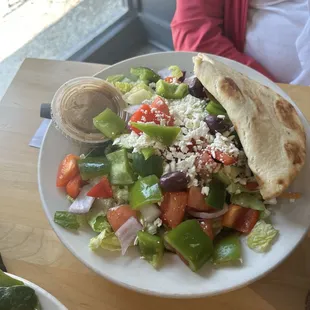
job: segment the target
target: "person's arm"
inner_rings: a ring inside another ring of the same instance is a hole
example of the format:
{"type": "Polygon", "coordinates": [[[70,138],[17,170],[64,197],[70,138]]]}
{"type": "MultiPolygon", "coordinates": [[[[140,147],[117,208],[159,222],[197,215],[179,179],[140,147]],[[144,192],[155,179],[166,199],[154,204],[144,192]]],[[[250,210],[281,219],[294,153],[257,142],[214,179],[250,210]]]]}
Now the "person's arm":
{"type": "Polygon", "coordinates": [[[172,34],[175,50],[180,51],[194,51],[210,53],[232,59],[251,67],[273,80],[274,79],[267,70],[252,58],[238,51],[231,41],[222,34],[223,30],[224,0],[177,0],[177,5],[175,14],[171,23],[172,34]]]}

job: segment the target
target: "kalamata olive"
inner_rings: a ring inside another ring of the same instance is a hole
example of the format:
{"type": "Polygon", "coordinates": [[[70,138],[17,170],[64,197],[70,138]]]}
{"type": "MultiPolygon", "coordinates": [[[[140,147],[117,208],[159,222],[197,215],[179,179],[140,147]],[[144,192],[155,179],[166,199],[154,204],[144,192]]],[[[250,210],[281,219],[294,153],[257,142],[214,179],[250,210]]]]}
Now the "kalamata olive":
{"type": "Polygon", "coordinates": [[[204,120],[208,126],[211,134],[215,134],[215,132],[218,132],[222,133],[227,130],[232,126],[229,121],[226,121],[226,120],[215,115],[207,115],[204,120]]]}
{"type": "Polygon", "coordinates": [[[199,98],[205,98],[206,96],[206,92],[205,94],[204,88],[202,84],[197,77],[193,76],[190,77],[185,79],[184,82],[184,83],[188,84],[189,88],[189,93],[193,96],[199,98]]]}
{"type": "Polygon", "coordinates": [[[187,185],[189,181],[189,180],[186,175],[186,174],[180,171],[175,171],[177,172],[171,172],[161,176],[160,181],[160,186],[164,191],[169,192],[175,192],[182,191],[187,189],[187,185]]]}

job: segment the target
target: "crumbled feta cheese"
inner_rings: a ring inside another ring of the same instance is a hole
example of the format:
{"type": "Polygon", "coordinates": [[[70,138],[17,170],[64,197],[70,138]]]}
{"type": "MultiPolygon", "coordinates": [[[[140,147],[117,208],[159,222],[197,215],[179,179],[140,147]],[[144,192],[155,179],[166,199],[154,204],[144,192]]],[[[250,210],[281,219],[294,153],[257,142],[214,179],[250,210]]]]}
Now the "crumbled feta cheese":
{"type": "Polygon", "coordinates": [[[144,223],[145,230],[149,233],[149,234],[154,235],[157,233],[157,229],[163,224],[162,220],[159,218],[158,218],[152,223],[144,223]]]}
{"type": "Polygon", "coordinates": [[[224,119],[225,119],[225,115],[217,115],[217,118],[224,119]]]}
{"type": "Polygon", "coordinates": [[[202,194],[207,196],[209,193],[209,187],[208,186],[204,186],[203,188],[202,186],[201,192],[202,194]]]}
{"type": "MultiPolygon", "coordinates": [[[[214,140],[210,147],[211,147],[211,152],[214,151],[218,150],[221,151],[221,152],[234,157],[238,157],[239,153],[239,149],[232,143],[231,142],[228,138],[217,132],[214,140]]],[[[213,153],[212,156],[214,156],[213,153]]]]}
{"type": "Polygon", "coordinates": [[[275,198],[267,200],[264,201],[265,204],[273,205],[276,205],[277,203],[277,199],[275,198]]]}
{"type": "Polygon", "coordinates": [[[114,140],[113,144],[115,145],[116,144],[128,149],[133,148],[134,148],[133,152],[139,152],[142,148],[153,147],[157,152],[165,150],[165,146],[159,142],[151,138],[145,134],[140,135],[140,136],[133,131],[129,134],[124,134],[114,140]]]}
{"type": "Polygon", "coordinates": [[[162,225],[162,220],[159,218],[157,218],[154,222],[153,224],[157,227],[161,227],[162,225]]]}

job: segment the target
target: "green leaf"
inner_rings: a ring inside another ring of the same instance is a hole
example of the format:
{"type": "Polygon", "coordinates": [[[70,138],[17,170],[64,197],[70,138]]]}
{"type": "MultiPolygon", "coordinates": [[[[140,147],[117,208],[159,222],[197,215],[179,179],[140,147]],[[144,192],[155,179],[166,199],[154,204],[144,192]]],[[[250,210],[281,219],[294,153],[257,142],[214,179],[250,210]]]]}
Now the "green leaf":
{"type": "Polygon", "coordinates": [[[5,310],[33,310],[38,309],[38,299],[33,289],[27,286],[12,286],[10,287],[0,287],[0,309],[5,310]]]}
{"type": "Polygon", "coordinates": [[[7,287],[19,285],[24,285],[24,283],[9,276],[2,271],[0,269],[0,287],[7,287]]]}
{"type": "Polygon", "coordinates": [[[264,221],[263,220],[259,220],[254,227],[250,233],[247,238],[247,244],[250,248],[256,252],[267,252],[270,248],[275,238],[278,234],[278,230],[274,229],[272,225],[268,224],[264,221]]]}
{"type": "Polygon", "coordinates": [[[174,77],[177,79],[181,78],[183,76],[183,72],[182,71],[178,66],[174,65],[173,65],[168,68],[171,72],[173,78],[174,77]]]}
{"type": "Polygon", "coordinates": [[[99,233],[105,230],[108,232],[112,232],[112,229],[106,217],[107,212],[110,207],[114,206],[114,202],[113,199],[96,199],[95,202],[89,212],[87,213],[86,218],[87,222],[89,225],[93,230],[94,231],[99,233]]]}
{"type": "Polygon", "coordinates": [[[115,74],[117,75],[112,75],[107,77],[106,80],[108,82],[112,83],[112,84],[116,82],[122,81],[125,77],[124,75],[120,74],[115,74]]]}
{"type": "Polygon", "coordinates": [[[69,229],[73,229],[75,230],[79,228],[80,226],[78,219],[76,214],[73,214],[66,211],[56,211],[54,217],[54,222],[63,227],[69,229]]]}
{"type": "Polygon", "coordinates": [[[139,153],[133,153],[133,157],[132,162],[133,168],[140,176],[145,177],[149,175],[156,175],[159,179],[163,173],[163,158],[157,155],[153,155],[146,160],[145,159],[143,155],[139,153]]]}
{"type": "Polygon", "coordinates": [[[95,237],[90,240],[89,247],[94,251],[100,248],[100,247],[107,250],[114,251],[120,251],[121,247],[118,239],[113,232],[109,232],[106,228],[99,235],[95,237]]]}
{"type": "Polygon", "coordinates": [[[118,89],[124,94],[130,91],[134,86],[132,83],[119,82],[115,82],[114,85],[117,89],[118,89]]]}

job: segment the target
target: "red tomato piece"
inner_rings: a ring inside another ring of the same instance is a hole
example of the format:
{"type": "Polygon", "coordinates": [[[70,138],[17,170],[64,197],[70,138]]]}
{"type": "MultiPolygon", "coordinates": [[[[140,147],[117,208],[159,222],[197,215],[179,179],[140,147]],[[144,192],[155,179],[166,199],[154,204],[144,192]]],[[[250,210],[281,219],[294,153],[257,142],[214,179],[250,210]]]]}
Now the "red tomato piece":
{"type": "Polygon", "coordinates": [[[229,207],[228,211],[224,214],[222,223],[224,227],[234,228],[234,224],[236,223],[237,219],[241,217],[243,214],[243,208],[241,207],[242,206],[230,204],[229,207]]]}
{"type": "Polygon", "coordinates": [[[107,217],[108,221],[112,227],[115,232],[131,217],[135,217],[137,220],[137,212],[130,207],[129,205],[121,205],[121,206],[109,209],[107,213],[107,217]]]}
{"type": "Polygon", "coordinates": [[[243,233],[248,233],[252,230],[259,218],[259,211],[248,208],[245,208],[238,205],[230,205],[229,208],[228,212],[225,213],[222,224],[226,227],[233,228],[243,233]]]}
{"type": "Polygon", "coordinates": [[[205,233],[209,236],[212,241],[214,237],[213,230],[212,220],[210,219],[205,219],[199,222],[199,223],[205,233]]]}
{"type": "MultiPolygon", "coordinates": [[[[151,107],[149,105],[145,104],[143,104],[131,117],[129,123],[132,122],[152,122],[155,120],[155,116],[154,115],[151,111],[151,107]]],[[[138,129],[131,126],[131,130],[132,130],[138,134],[142,132],[138,129]]]]}
{"type": "Polygon", "coordinates": [[[259,186],[257,182],[255,181],[250,181],[252,182],[247,182],[245,186],[247,189],[251,191],[254,190],[258,189],[259,186]]]}
{"type": "Polygon", "coordinates": [[[216,162],[208,151],[203,151],[200,155],[196,157],[195,164],[197,172],[203,177],[207,177],[209,176],[220,168],[220,164],[216,162]]]}
{"type": "Polygon", "coordinates": [[[209,211],[213,209],[213,208],[207,205],[204,198],[205,198],[201,192],[201,188],[199,187],[191,187],[188,192],[188,199],[187,203],[188,207],[193,209],[196,211],[209,211]]]}
{"type": "Polygon", "coordinates": [[[234,226],[235,229],[243,233],[250,233],[253,228],[257,222],[259,218],[259,211],[248,208],[244,208],[246,209],[246,211],[243,216],[239,219],[237,221],[234,226]]]}
{"type": "Polygon", "coordinates": [[[164,199],[162,203],[161,204],[160,208],[162,212],[161,217],[162,221],[168,226],[172,228],[173,228],[180,224],[184,218],[185,210],[187,204],[188,196],[187,192],[168,192],[164,194],[164,199]]]}
{"type": "Polygon", "coordinates": [[[172,83],[175,81],[173,80],[177,80],[173,77],[169,77],[171,76],[167,77],[164,79],[167,83],[172,83]]]}
{"type": "Polygon", "coordinates": [[[154,108],[159,111],[167,115],[170,115],[169,108],[165,101],[162,97],[158,96],[157,96],[154,100],[151,105],[151,108],[154,108]]]}
{"type": "Polygon", "coordinates": [[[79,170],[77,162],[78,156],[72,154],[68,154],[62,161],[59,166],[57,175],[56,186],[59,187],[65,187],[71,179],[73,179],[79,172],[79,170]]]}
{"type": "Polygon", "coordinates": [[[174,118],[170,115],[169,108],[164,99],[159,96],[157,96],[151,105],[151,111],[154,115],[154,121],[156,124],[160,124],[162,119],[163,119],[166,121],[166,125],[169,126],[173,126],[174,124],[174,118]]]}
{"type": "Polygon", "coordinates": [[[82,187],[84,183],[84,182],[79,174],[76,176],[67,183],[66,187],[66,191],[68,195],[74,199],[79,195],[82,187]]]}
{"type": "Polygon", "coordinates": [[[113,192],[110,184],[108,179],[105,177],[103,177],[95,186],[91,188],[89,192],[88,191],[87,196],[98,198],[112,198],[113,196],[113,192]]]}
{"type": "Polygon", "coordinates": [[[236,163],[238,159],[235,157],[229,155],[218,150],[215,150],[215,159],[224,164],[225,165],[232,165],[236,163]]]}

